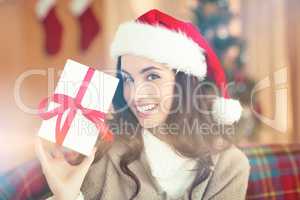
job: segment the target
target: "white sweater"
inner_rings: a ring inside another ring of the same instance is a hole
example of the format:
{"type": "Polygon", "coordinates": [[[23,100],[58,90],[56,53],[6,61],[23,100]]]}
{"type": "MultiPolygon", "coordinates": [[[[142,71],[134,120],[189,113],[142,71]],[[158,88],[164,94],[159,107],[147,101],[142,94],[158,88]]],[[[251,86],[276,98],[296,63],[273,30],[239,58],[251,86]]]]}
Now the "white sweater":
{"type": "MultiPolygon", "coordinates": [[[[176,154],[174,150],[167,144],[151,134],[148,130],[144,129],[143,134],[144,148],[151,171],[152,175],[157,181],[162,190],[166,192],[168,196],[172,199],[180,198],[184,193],[188,187],[192,184],[193,180],[196,175],[196,171],[190,171],[196,166],[196,162],[193,160],[185,158],[176,154]]],[[[81,192],[80,193],[76,200],[85,200],[81,192]]],[[[52,196],[46,200],[52,200],[53,198],[52,196]]]]}
{"type": "Polygon", "coordinates": [[[147,130],[145,129],[143,133],[144,145],[144,150],[146,153],[147,157],[150,167],[152,175],[157,181],[161,188],[161,189],[165,191],[169,197],[175,199],[180,198],[192,183],[196,174],[196,170],[192,171],[192,169],[196,167],[196,161],[184,157],[179,155],[167,144],[156,137],[147,130]]]}

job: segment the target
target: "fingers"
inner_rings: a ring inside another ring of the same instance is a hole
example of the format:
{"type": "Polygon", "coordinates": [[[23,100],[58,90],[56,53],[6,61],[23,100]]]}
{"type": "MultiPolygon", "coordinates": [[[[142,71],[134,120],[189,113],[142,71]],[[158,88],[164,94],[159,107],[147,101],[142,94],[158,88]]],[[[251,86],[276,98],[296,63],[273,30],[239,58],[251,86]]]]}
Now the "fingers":
{"type": "Polygon", "coordinates": [[[55,144],[55,145],[52,152],[53,156],[55,159],[56,160],[64,160],[64,155],[62,151],[61,146],[57,144],[55,144]]]}
{"type": "Polygon", "coordinates": [[[42,144],[41,138],[37,137],[35,143],[35,149],[37,156],[40,161],[43,168],[47,167],[49,164],[49,163],[52,159],[50,155],[46,152],[43,145],[42,144]]]}

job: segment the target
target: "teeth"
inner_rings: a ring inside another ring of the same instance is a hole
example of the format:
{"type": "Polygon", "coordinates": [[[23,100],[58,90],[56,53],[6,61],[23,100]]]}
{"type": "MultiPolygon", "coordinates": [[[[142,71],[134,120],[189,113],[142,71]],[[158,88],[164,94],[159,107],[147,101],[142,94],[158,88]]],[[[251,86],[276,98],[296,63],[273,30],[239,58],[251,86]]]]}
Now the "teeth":
{"type": "Polygon", "coordinates": [[[150,105],[142,106],[137,106],[137,110],[140,112],[144,112],[152,109],[156,106],[153,104],[148,104],[150,105]]]}

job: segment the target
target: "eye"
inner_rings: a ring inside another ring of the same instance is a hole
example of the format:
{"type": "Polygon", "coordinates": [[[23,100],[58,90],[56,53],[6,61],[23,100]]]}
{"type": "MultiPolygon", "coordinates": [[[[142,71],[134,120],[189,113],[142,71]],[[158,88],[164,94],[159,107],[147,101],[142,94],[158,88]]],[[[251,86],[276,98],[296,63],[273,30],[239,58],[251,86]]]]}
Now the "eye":
{"type": "Polygon", "coordinates": [[[161,77],[159,75],[152,73],[153,74],[149,74],[147,77],[147,80],[153,80],[158,79],[161,77]]]}

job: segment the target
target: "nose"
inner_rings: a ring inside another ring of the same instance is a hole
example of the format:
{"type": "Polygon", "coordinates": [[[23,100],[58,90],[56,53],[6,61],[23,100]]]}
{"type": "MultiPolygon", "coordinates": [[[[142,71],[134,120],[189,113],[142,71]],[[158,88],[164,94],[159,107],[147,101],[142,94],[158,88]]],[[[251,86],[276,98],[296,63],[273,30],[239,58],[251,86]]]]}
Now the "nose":
{"type": "Polygon", "coordinates": [[[159,96],[160,92],[159,87],[154,84],[149,82],[145,82],[141,81],[142,82],[138,82],[135,84],[134,91],[133,93],[135,102],[142,102],[144,98],[145,99],[153,98],[159,96]]]}

